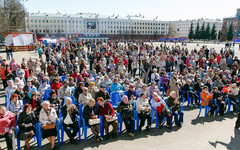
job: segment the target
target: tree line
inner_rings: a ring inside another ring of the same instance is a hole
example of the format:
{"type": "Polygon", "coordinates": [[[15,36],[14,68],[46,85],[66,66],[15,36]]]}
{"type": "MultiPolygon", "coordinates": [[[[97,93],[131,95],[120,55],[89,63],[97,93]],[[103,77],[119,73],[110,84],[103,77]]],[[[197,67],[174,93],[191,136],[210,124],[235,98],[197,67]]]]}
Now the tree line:
{"type": "MultiPolygon", "coordinates": [[[[188,37],[189,39],[202,40],[216,40],[216,39],[220,40],[221,35],[223,35],[221,31],[220,30],[217,37],[216,29],[216,26],[214,22],[212,29],[210,29],[210,25],[209,22],[205,28],[205,24],[204,21],[202,25],[200,29],[199,21],[195,30],[195,31],[193,31],[193,23],[191,23],[190,29],[188,37]]],[[[227,40],[231,41],[232,40],[234,35],[233,34],[233,24],[231,24],[228,29],[227,32],[227,40]]]]}

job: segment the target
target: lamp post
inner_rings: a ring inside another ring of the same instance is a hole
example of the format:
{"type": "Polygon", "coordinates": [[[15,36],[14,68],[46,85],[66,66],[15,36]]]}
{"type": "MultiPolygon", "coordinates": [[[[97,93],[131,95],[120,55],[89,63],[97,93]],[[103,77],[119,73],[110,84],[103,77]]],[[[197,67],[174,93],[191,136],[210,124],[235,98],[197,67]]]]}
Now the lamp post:
{"type": "Polygon", "coordinates": [[[46,18],[48,15],[49,14],[45,14],[45,34],[46,38],[48,38],[48,34],[47,30],[48,30],[47,26],[47,22],[46,18]]]}
{"type": "Polygon", "coordinates": [[[29,0],[21,0],[23,5],[24,10],[24,14],[25,26],[25,32],[28,32],[27,25],[27,18],[26,11],[25,2],[29,0]]]}

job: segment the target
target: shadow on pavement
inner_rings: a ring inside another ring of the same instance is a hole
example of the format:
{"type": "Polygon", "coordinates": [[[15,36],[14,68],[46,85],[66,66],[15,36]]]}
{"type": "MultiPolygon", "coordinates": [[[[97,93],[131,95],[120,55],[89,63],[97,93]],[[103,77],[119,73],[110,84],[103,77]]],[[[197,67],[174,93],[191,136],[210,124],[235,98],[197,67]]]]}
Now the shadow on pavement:
{"type": "Polygon", "coordinates": [[[198,115],[195,119],[194,118],[191,122],[192,125],[203,124],[209,122],[217,121],[221,122],[221,121],[225,120],[225,118],[233,119],[235,116],[234,114],[225,114],[224,116],[220,116],[208,117],[205,118],[204,116],[200,117],[198,115]]]}
{"type": "Polygon", "coordinates": [[[226,147],[226,149],[237,150],[239,150],[240,148],[240,141],[239,143],[240,139],[240,131],[236,129],[234,129],[234,137],[231,136],[231,141],[229,143],[225,143],[221,141],[215,140],[217,141],[213,142],[208,141],[210,145],[211,145],[215,148],[217,147],[217,143],[218,144],[222,145],[226,147]]]}
{"type": "MultiPolygon", "coordinates": [[[[67,150],[82,149],[80,150],[87,148],[95,149],[99,148],[100,145],[105,145],[112,142],[123,141],[121,140],[128,141],[133,141],[137,139],[144,138],[148,138],[148,136],[156,136],[163,135],[163,133],[177,132],[180,128],[178,127],[173,127],[172,129],[168,129],[164,127],[161,129],[157,129],[153,128],[149,131],[147,132],[144,127],[142,132],[136,132],[135,137],[133,138],[129,137],[126,132],[124,132],[114,139],[111,137],[107,140],[106,141],[104,136],[104,140],[100,142],[96,142],[94,137],[93,136],[93,135],[88,136],[87,142],[82,139],[80,143],[77,138],[77,143],[76,145],[72,145],[68,143],[67,142],[69,141],[65,141],[65,142],[56,148],[59,150],[67,150]]],[[[34,147],[35,150],[45,149],[50,148],[50,144],[47,144],[42,147],[43,148],[34,147]]]]}

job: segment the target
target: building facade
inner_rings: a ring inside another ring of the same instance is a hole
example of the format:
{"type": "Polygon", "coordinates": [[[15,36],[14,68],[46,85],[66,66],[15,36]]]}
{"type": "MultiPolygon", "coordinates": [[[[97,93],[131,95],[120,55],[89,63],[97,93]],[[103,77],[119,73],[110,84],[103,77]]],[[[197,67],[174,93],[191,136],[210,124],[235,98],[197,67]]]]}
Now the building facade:
{"type": "Polygon", "coordinates": [[[169,35],[169,22],[157,20],[156,19],[152,20],[145,19],[144,16],[138,15],[132,16],[128,15],[127,17],[119,17],[118,15],[106,16],[101,16],[95,13],[78,13],[74,15],[69,15],[59,13],[55,14],[37,13],[29,14],[29,30],[40,37],[44,36],[55,37],[77,38],[88,37],[107,37],[111,39],[130,39],[137,40],[135,39],[148,40],[155,40],[161,37],[169,35]]]}
{"type": "Polygon", "coordinates": [[[225,24],[227,29],[228,29],[231,24],[233,25],[234,31],[233,30],[235,39],[236,37],[240,37],[240,8],[236,10],[238,11],[237,12],[235,17],[231,17],[223,18],[223,23],[225,24]]]}
{"type": "Polygon", "coordinates": [[[203,23],[205,24],[205,29],[207,25],[209,22],[210,28],[211,30],[213,26],[215,23],[216,31],[217,35],[222,28],[222,21],[218,19],[215,20],[211,19],[197,19],[195,20],[189,20],[181,21],[183,20],[175,21],[170,22],[169,28],[169,32],[170,36],[179,38],[180,37],[188,37],[191,25],[192,22],[193,24],[193,31],[195,31],[198,23],[199,23],[199,27],[201,28],[203,23]]]}

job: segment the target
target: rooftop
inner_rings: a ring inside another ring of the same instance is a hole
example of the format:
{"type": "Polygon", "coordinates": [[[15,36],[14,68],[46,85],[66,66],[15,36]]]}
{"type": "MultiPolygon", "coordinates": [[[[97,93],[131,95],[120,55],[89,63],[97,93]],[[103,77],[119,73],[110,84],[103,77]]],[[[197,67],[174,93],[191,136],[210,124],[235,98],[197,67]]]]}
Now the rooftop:
{"type": "Polygon", "coordinates": [[[158,17],[157,15],[156,18],[147,18],[143,15],[139,14],[134,15],[120,16],[118,14],[114,14],[110,16],[105,15],[101,15],[97,13],[84,13],[68,14],[63,14],[59,12],[57,13],[44,13],[39,12],[35,13],[29,13],[29,16],[47,17],[59,17],[72,18],[76,18],[93,19],[108,19],[113,20],[117,19],[122,20],[128,19],[135,20],[140,20],[157,21],[161,21],[158,17]]]}

